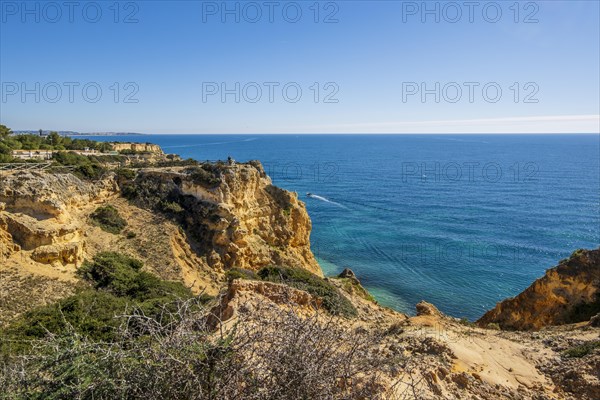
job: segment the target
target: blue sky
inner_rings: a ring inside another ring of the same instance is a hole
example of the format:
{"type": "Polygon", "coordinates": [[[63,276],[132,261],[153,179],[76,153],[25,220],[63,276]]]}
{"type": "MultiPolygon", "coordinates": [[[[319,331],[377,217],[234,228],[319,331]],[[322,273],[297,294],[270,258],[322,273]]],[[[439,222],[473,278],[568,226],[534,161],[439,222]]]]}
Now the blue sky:
{"type": "Polygon", "coordinates": [[[0,0],[0,121],[14,129],[56,129],[88,132],[117,131],[156,133],[218,133],[453,132],[598,132],[600,128],[600,10],[598,1],[518,1],[481,1],[470,9],[466,2],[346,1],[247,2],[163,1],[118,2],[75,2],[71,9],[62,2],[17,2],[0,0]]]}

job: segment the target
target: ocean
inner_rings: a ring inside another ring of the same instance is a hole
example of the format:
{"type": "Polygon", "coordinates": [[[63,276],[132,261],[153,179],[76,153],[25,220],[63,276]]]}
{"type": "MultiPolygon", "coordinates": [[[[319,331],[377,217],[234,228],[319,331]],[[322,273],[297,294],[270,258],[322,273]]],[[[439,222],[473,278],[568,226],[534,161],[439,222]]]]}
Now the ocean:
{"type": "Polygon", "coordinates": [[[148,142],[160,144],[166,152],[200,160],[226,159],[230,156],[239,161],[260,160],[276,185],[297,192],[306,205],[313,223],[312,248],[326,275],[334,275],[349,267],[380,303],[412,315],[415,304],[424,299],[449,315],[475,320],[501,300],[516,295],[577,248],[597,248],[600,244],[600,137],[596,135],[139,135],[86,137],[91,139],[148,142]]]}

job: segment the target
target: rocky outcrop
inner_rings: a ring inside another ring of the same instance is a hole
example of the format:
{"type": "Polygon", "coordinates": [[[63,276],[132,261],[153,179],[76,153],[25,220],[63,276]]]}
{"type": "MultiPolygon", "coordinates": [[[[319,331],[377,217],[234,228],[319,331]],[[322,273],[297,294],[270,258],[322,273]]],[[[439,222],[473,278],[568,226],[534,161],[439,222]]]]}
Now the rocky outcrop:
{"type": "Polygon", "coordinates": [[[75,207],[87,204],[109,194],[114,193],[115,189],[114,183],[110,180],[106,180],[93,184],[81,180],[71,174],[50,174],[42,172],[22,172],[4,175],[0,183],[0,203],[4,203],[4,210],[13,214],[24,214],[38,220],[55,218],[61,221],[68,219],[68,208],[75,207]]]}
{"type": "MultiPolygon", "coordinates": [[[[180,280],[197,293],[221,294],[210,307],[213,324],[226,323],[232,328],[241,320],[251,321],[253,329],[279,329],[278,316],[289,313],[320,318],[327,327],[345,327],[366,332],[369,339],[368,354],[383,354],[391,363],[384,368],[378,363],[370,367],[398,389],[398,399],[411,392],[420,398],[478,398],[503,399],[537,398],[598,399],[598,370],[600,351],[596,347],[579,359],[564,355],[570,348],[598,340],[598,317],[590,319],[598,310],[600,251],[579,251],[537,281],[521,295],[501,303],[478,322],[486,328],[492,321],[505,328],[531,329],[589,319],[590,325],[555,327],[535,332],[484,329],[443,315],[435,306],[421,301],[417,306],[417,316],[411,318],[377,304],[348,268],[337,278],[327,278],[356,309],[357,316],[332,320],[326,309],[326,300],[288,285],[264,281],[235,279],[226,286],[224,270],[231,268],[256,270],[269,264],[302,268],[323,276],[310,248],[311,223],[304,206],[296,194],[274,187],[258,161],[240,165],[232,162],[188,167],[147,169],[138,171],[135,178],[119,176],[120,188],[110,178],[96,183],[84,182],[69,174],[21,172],[5,175],[0,183],[0,255],[5,262],[0,263],[0,324],[36,305],[63,298],[77,286],[76,268],[83,260],[103,251],[118,251],[143,260],[145,269],[165,279],[180,280]],[[106,232],[90,223],[89,215],[102,203],[111,203],[128,223],[121,234],[106,232]]],[[[333,344],[343,347],[349,343],[342,340],[333,344]]],[[[368,353],[356,353],[358,362],[368,353]]]]}
{"type": "Polygon", "coordinates": [[[40,246],[34,250],[31,257],[34,261],[45,264],[52,264],[56,262],[63,264],[80,264],[83,260],[83,246],[81,242],[73,242],[71,243],[65,243],[57,245],[40,246]]]}
{"type": "Polygon", "coordinates": [[[490,323],[497,323],[501,328],[521,330],[538,329],[547,326],[587,321],[593,316],[600,311],[600,249],[588,251],[584,250],[578,250],[567,260],[562,261],[557,267],[547,270],[545,276],[537,280],[523,292],[514,298],[509,299],[497,304],[495,308],[489,311],[477,322],[484,327],[490,323]]]}
{"type": "Polygon", "coordinates": [[[353,271],[349,268],[345,268],[338,276],[338,278],[347,279],[351,280],[354,284],[356,284],[360,285],[360,282],[353,271]]]}
{"type": "Polygon", "coordinates": [[[163,151],[160,146],[155,144],[145,143],[128,143],[116,142],[111,144],[114,151],[118,151],[142,153],[151,153],[159,155],[164,155],[163,151]]]}
{"type": "Polygon", "coordinates": [[[313,311],[321,307],[322,300],[313,296],[306,292],[285,285],[269,282],[236,279],[230,283],[226,293],[222,296],[218,305],[211,310],[210,317],[210,325],[215,326],[220,323],[229,321],[242,311],[248,312],[261,307],[268,303],[273,303],[278,306],[293,308],[297,312],[303,309],[307,312],[313,311]]]}
{"type": "Polygon", "coordinates": [[[297,194],[275,187],[258,161],[246,164],[210,164],[184,169],[149,169],[140,172],[133,184],[123,186],[123,191],[144,207],[161,210],[181,223],[195,242],[195,246],[211,268],[219,270],[234,268],[255,270],[268,265],[276,265],[302,268],[322,276],[322,272],[310,249],[311,222],[303,203],[298,200],[297,194]]]}
{"type": "Polygon", "coordinates": [[[86,223],[81,218],[79,210],[88,207],[117,192],[115,184],[110,178],[94,183],[83,181],[71,174],[52,174],[41,172],[24,171],[6,174],[0,182],[0,239],[3,248],[2,253],[7,258],[16,251],[30,252],[31,260],[45,264],[80,264],[83,259],[82,226],[86,223]]]}
{"type": "MultiPolygon", "coordinates": [[[[11,256],[14,253],[20,250],[20,246],[14,242],[12,235],[8,232],[8,225],[5,220],[0,217],[0,260],[4,260],[11,256]]],[[[0,211],[3,211],[3,206],[4,205],[0,206],[0,211]]]]}
{"type": "Polygon", "coordinates": [[[417,317],[418,316],[434,316],[441,317],[442,313],[433,305],[424,301],[420,301],[416,306],[417,317]]]}
{"type": "Polygon", "coordinates": [[[78,231],[76,226],[69,224],[58,224],[54,221],[50,220],[38,220],[27,215],[21,214],[5,214],[0,216],[0,220],[4,222],[14,241],[17,244],[24,250],[33,250],[39,247],[56,243],[74,240],[78,237],[78,231]]]}

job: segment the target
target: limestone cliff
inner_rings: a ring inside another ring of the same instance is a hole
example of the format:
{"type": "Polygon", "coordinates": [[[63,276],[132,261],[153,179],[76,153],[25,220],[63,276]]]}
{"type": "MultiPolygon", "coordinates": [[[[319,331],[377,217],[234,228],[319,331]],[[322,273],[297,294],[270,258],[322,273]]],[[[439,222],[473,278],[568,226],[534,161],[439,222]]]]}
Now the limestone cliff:
{"type": "Polygon", "coordinates": [[[103,180],[93,184],[81,180],[70,174],[51,174],[39,172],[23,172],[4,175],[0,183],[0,234],[6,242],[9,238],[13,245],[19,246],[19,250],[35,251],[35,258],[40,262],[50,263],[59,259],[75,261],[81,260],[83,241],[79,227],[81,223],[75,210],[102,200],[115,191],[116,185],[110,180],[103,180]]]}
{"type": "Polygon", "coordinates": [[[245,164],[206,164],[192,168],[150,169],[140,171],[134,182],[123,185],[123,192],[143,207],[161,210],[184,226],[199,254],[211,268],[219,270],[234,268],[255,270],[268,265],[278,265],[302,268],[322,276],[322,272],[310,249],[311,222],[304,205],[295,194],[275,187],[258,162],[245,164]]]}
{"type": "Polygon", "coordinates": [[[110,173],[98,181],[82,180],[69,173],[59,173],[20,171],[4,173],[0,185],[0,273],[2,280],[0,291],[0,325],[12,317],[37,305],[57,300],[75,287],[78,280],[76,272],[84,261],[103,251],[115,251],[130,255],[143,261],[146,269],[164,279],[182,281],[196,292],[217,295],[225,283],[224,270],[234,267],[253,269],[272,264],[285,265],[308,269],[318,275],[322,273],[310,250],[309,236],[311,224],[303,204],[293,194],[273,186],[258,163],[239,165],[206,167],[210,173],[200,167],[138,170],[135,179],[124,182],[122,178],[110,173]],[[105,205],[113,207],[127,223],[122,232],[114,234],[103,230],[90,218],[97,208],[105,205]],[[124,189],[133,190],[137,195],[120,191],[119,182],[124,189]],[[44,293],[37,297],[31,293],[44,293]],[[126,193],[132,200],[124,199],[126,193]]]}
{"type": "Polygon", "coordinates": [[[152,153],[160,155],[164,154],[161,147],[155,144],[145,143],[131,143],[115,142],[111,144],[114,151],[128,151],[140,153],[152,153]]]}
{"type": "Polygon", "coordinates": [[[557,266],[546,271],[545,276],[537,280],[523,292],[514,298],[505,300],[497,304],[495,308],[487,312],[478,322],[481,326],[496,322],[501,328],[522,330],[537,329],[547,326],[587,321],[594,315],[600,311],[600,249],[588,251],[584,250],[575,251],[569,259],[563,261],[557,266]]]}

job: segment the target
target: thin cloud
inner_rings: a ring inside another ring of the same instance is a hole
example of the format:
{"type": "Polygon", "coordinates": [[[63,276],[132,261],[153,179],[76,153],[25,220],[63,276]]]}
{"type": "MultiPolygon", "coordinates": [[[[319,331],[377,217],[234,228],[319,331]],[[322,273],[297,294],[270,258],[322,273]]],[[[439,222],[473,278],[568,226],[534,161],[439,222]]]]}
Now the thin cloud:
{"type": "Polygon", "coordinates": [[[451,120],[401,121],[350,123],[298,127],[279,131],[286,131],[314,133],[452,133],[600,133],[600,115],[568,115],[564,116],[541,116],[451,120]]]}

